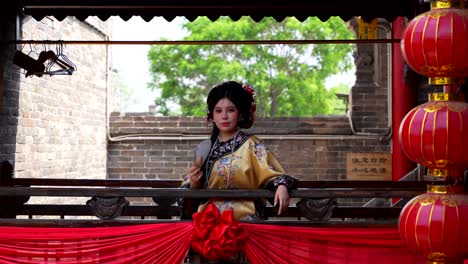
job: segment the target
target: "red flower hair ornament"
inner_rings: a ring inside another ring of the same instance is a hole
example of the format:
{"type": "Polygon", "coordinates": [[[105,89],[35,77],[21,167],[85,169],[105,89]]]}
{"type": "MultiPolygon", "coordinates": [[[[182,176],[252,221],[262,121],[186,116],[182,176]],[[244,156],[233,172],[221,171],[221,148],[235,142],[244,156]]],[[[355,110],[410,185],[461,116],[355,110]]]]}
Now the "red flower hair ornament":
{"type": "Polygon", "coordinates": [[[255,100],[255,93],[254,89],[249,85],[245,84],[243,86],[244,90],[248,92],[250,94],[251,94],[253,99],[255,100]]]}
{"type": "Polygon", "coordinates": [[[250,111],[252,124],[255,121],[256,117],[256,97],[255,92],[252,86],[251,85],[243,84],[243,89],[249,93],[252,97],[253,101],[252,100],[250,111]]]}

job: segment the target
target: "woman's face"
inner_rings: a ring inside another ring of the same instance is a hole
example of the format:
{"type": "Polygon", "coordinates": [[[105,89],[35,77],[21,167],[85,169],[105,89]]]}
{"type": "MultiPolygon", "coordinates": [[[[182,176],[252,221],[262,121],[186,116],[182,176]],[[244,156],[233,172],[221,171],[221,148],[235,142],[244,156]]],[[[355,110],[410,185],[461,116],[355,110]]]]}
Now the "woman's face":
{"type": "Polygon", "coordinates": [[[238,129],[239,112],[237,108],[233,102],[226,98],[221,98],[215,106],[213,112],[213,118],[216,125],[220,131],[220,135],[226,137],[230,136],[235,133],[238,129]]]}

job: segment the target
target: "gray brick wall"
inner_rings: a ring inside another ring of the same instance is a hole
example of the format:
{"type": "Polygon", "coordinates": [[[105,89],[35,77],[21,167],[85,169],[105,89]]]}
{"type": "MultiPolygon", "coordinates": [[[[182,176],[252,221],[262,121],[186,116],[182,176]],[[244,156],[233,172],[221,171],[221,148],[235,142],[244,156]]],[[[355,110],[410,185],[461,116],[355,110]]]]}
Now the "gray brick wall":
{"type": "MultiPolygon", "coordinates": [[[[111,113],[110,124],[111,137],[115,140],[108,142],[108,178],[113,179],[181,179],[192,162],[195,146],[204,138],[208,138],[211,128],[202,117],[160,117],[147,113],[111,113]]],[[[303,180],[346,180],[346,152],[390,152],[390,144],[379,136],[351,136],[350,122],[346,116],[318,116],[307,118],[262,118],[256,121],[253,127],[246,131],[258,135],[278,157],[289,174],[303,180]],[[292,135],[296,138],[289,139],[292,135]]]]}
{"type": "MultiPolygon", "coordinates": [[[[70,76],[64,75],[51,76],[47,75],[40,77],[34,76],[26,78],[22,69],[12,63],[13,52],[10,51],[3,64],[7,66],[4,70],[4,106],[1,115],[1,151],[2,159],[13,160],[15,177],[86,178],[106,178],[107,147],[106,131],[106,47],[101,45],[70,45],[64,47],[64,52],[71,61],[77,65],[78,70],[70,76]]],[[[105,36],[99,29],[106,29],[108,24],[99,20],[82,22],[70,16],[62,21],[45,17],[41,22],[28,17],[22,21],[22,39],[63,40],[104,40],[105,36]]],[[[56,50],[56,45],[24,45],[18,48],[35,59],[42,50],[56,50]]],[[[14,32],[14,27],[9,27],[8,32],[14,32]]]]}
{"type": "MultiPolygon", "coordinates": [[[[391,102],[391,95],[390,90],[391,84],[391,65],[391,44],[382,43],[384,44],[362,44],[358,45],[354,55],[356,67],[356,84],[351,88],[350,101],[350,110],[354,126],[354,130],[358,133],[383,133],[390,132],[390,127],[391,117],[386,113],[392,113],[388,102],[391,102]]],[[[391,25],[387,21],[379,20],[378,27],[379,33],[379,38],[391,38],[391,25]]],[[[357,27],[355,20],[351,20],[351,26],[357,27]]]]}

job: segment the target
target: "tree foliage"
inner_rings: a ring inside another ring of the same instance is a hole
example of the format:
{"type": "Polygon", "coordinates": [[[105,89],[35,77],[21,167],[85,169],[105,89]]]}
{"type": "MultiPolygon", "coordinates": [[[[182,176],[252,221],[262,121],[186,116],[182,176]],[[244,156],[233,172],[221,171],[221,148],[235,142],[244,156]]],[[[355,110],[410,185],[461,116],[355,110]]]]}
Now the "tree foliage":
{"type": "MultiPolygon", "coordinates": [[[[351,44],[269,45],[216,45],[155,45],[151,47],[148,56],[150,63],[151,80],[148,85],[150,89],[161,91],[160,96],[155,101],[158,111],[164,115],[175,114],[170,106],[179,105],[179,114],[191,116],[202,116],[206,114],[206,97],[211,87],[225,80],[236,80],[253,86],[257,96],[257,112],[259,116],[307,116],[332,113],[334,109],[332,104],[337,101],[333,93],[325,88],[325,81],[329,77],[352,68],[352,56],[349,56],[355,47],[351,44]]],[[[257,23],[246,16],[234,22],[229,18],[222,17],[213,22],[203,16],[192,22],[187,22],[182,26],[190,33],[184,40],[295,40],[318,39],[352,39],[354,35],[341,19],[333,17],[324,22],[312,17],[302,22],[290,17],[279,23],[271,18],[265,18],[257,23]]]]}

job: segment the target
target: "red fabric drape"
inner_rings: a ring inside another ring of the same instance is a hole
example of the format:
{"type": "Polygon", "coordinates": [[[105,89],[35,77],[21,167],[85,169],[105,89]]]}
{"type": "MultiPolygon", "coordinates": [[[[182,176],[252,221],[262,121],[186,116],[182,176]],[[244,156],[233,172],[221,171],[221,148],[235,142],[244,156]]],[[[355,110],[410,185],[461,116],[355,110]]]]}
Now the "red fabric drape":
{"type": "MultiPolygon", "coordinates": [[[[188,251],[194,229],[191,222],[137,225],[118,227],[78,228],[0,227],[0,263],[23,263],[27,264],[58,263],[154,263],[181,264],[188,251]]],[[[314,263],[384,264],[389,263],[414,264],[425,263],[424,258],[412,255],[400,240],[397,228],[322,228],[240,223],[241,227],[246,236],[244,251],[252,264],[281,264],[286,263],[303,264],[314,263]]]]}
{"type": "Polygon", "coordinates": [[[43,263],[110,263],[114,264],[125,263],[165,263],[170,264],[181,263],[188,251],[192,232],[192,223],[185,222],[179,223],[169,223],[112,227],[84,228],[54,228],[0,227],[0,263],[32,263],[36,264],[43,263]]]}
{"type": "Polygon", "coordinates": [[[244,231],[248,234],[244,252],[252,264],[262,264],[267,263],[284,264],[288,263],[301,264],[318,264],[325,263],[358,264],[368,263],[389,264],[401,263],[410,264],[427,263],[423,257],[413,255],[400,239],[397,228],[323,228],[301,227],[270,225],[243,224],[244,231]]]}

